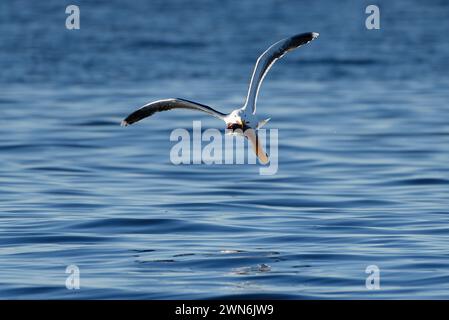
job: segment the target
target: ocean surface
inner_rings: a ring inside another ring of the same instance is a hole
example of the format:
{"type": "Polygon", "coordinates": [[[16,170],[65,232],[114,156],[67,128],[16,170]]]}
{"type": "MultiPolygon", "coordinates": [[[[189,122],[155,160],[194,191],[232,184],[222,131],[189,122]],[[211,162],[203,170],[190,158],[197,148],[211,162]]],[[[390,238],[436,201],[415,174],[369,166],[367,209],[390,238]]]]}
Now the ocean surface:
{"type": "Polygon", "coordinates": [[[75,1],[81,12],[80,30],[65,29],[65,7],[73,2],[8,0],[0,3],[0,299],[204,299],[229,298],[336,299],[449,299],[449,3],[445,1],[375,1],[380,9],[380,31],[365,28],[367,1],[173,1],[75,1]],[[227,112],[243,104],[255,59],[274,41],[308,30],[321,33],[316,41],[288,54],[274,65],[261,88],[258,104],[259,118],[272,117],[266,128],[279,130],[279,163],[276,175],[259,175],[260,165],[174,165],[170,160],[170,133],[177,127],[191,131],[193,120],[202,120],[203,129],[225,127],[213,117],[189,111],[173,111],[157,115],[131,127],[120,127],[120,120],[144,103],[162,98],[179,97],[197,101],[227,112]],[[372,264],[380,269],[380,290],[368,290],[366,268],[372,264]],[[76,265],[80,272],[80,289],[69,290],[66,285],[68,265],[76,265]]]}

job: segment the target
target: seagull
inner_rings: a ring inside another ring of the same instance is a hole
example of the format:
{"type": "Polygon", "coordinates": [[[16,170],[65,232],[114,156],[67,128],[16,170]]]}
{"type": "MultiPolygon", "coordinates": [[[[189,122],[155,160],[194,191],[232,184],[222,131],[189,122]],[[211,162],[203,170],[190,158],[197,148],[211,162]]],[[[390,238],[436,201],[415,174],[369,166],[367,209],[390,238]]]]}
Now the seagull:
{"type": "Polygon", "coordinates": [[[260,87],[267,73],[274,63],[288,52],[308,43],[317,38],[319,34],[315,32],[309,32],[295,35],[291,37],[283,39],[273,44],[265,51],[258,58],[253,71],[245,103],[242,107],[234,110],[228,114],[220,112],[206,105],[191,101],[186,99],[176,98],[165,99],[156,101],[146,104],[126,117],[121,123],[122,126],[127,126],[137,122],[158,112],[174,109],[187,109],[200,111],[208,114],[225,122],[228,133],[245,136],[251,143],[254,151],[260,162],[264,164],[269,162],[268,156],[264,151],[260,144],[256,131],[266,124],[271,118],[259,121],[256,115],[256,103],[260,87]]]}

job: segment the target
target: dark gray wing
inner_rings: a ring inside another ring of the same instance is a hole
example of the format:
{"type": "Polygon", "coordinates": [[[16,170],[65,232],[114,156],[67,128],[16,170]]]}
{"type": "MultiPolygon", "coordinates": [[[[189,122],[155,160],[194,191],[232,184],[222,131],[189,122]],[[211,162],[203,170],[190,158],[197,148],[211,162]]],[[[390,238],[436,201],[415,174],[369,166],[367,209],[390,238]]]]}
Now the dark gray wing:
{"type": "Polygon", "coordinates": [[[275,43],[266,50],[257,60],[251,79],[247,97],[244,108],[248,106],[252,107],[253,115],[256,111],[256,103],[259,89],[264,78],[272,65],[286,53],[317,38],[319,34],[314,32],[307,33],[299,34],[292,37],[281,40],[275,43]]]}
{"type": "Polygon", "coordinates": [[[152,115],[157,112],[165,111],[173,109],[188,109],[201,111],[209,114],[215,117],[223,120],[224,114],[215,110],[208,106],[184,99],[177,98],[175,99],[169,99],[161,100],[149,103],[140,108],[126,117],[122,122],[122,126],[130,125],[152,115]]]}

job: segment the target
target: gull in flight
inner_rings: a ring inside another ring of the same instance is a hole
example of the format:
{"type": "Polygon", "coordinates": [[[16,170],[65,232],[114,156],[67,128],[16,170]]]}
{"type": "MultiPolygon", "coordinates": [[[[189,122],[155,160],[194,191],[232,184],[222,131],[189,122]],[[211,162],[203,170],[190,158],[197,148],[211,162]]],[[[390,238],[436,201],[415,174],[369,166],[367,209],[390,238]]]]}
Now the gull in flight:
{"type": "Polygon", "coordinates": [[[122,121],[121,125],[126,126],[130,125],[152,115],[157,112],[165,111],[173,109],[188,109],[201,111],[222,120],[226,123],[226,127],[231,133],[243,135],[251,142],[254,151],[261,162],[265,164],[269,161],[268,156],[261,147],[257,134],[257,130],[267,123],[270,119],[259,121],[256,115],[256,105],[258,93],[263,80],[267,73],[274,63],[288,52],[293,50],[317,38],[319,34],[314,32],[309,32],[296,35],[279,41],[270,46],[257,60],[252,75],[245,104],[241,107],[227,114],[218,111],[208,106],[188,100],[179,98],[174,98],[155,101],[147,104],[143,106],[129,115],[122,121]]]}

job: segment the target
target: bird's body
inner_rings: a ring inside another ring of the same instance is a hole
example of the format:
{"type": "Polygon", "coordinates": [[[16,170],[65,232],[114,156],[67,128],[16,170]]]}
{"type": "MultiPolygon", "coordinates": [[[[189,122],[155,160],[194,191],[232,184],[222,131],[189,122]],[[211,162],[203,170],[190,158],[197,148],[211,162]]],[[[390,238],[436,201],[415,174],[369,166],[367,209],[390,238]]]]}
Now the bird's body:
{"type": "Polygon", "coordinates": [[[262,150],[257,135],[257,130],[267,123],[269,119],[259,121],[256,115],[256,103],[259,90],[265,76],[273,64],[286,53],[296,48],[313,40],[318,37],[318,33],[311,32],[296,35],[279,41],[270,46],[258,59],[254,68],[245,104],[240,108],[234,110],[228,114],[222,113],[208,106],[184,99],[179,98],[159,100],[147,104],[132,113],[122,121],[122,126],[130,125],[157,112],[165,111],[173,109],[190,109],[204,112],[217,118],[224,121],[229,132],[243,135],[249,139],[257,156],[262,163],[268,163],[268,155],[262,150]]]}

